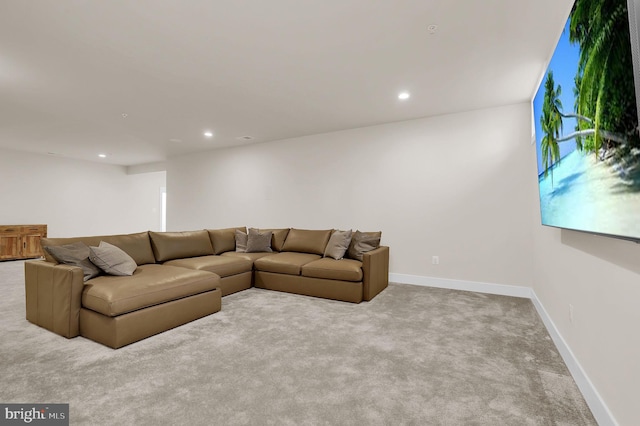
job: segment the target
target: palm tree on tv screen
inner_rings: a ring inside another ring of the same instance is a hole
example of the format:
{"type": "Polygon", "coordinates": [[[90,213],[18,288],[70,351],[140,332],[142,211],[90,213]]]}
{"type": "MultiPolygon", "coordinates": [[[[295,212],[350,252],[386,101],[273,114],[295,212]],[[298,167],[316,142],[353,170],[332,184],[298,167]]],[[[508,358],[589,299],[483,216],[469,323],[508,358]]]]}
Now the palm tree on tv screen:
{"type": "MultiPolygon", "coordinates": [[[[626,0],[576,0],[570,16],[570,41],[579,44],[580,48],[579,64],[576,77],[576,115],[588,119],[578,119],[578,138],[584,136],[584,147],[587,151],[596,152],[601,148],[604,141],[629,147],[638,146],[637,117],[627,4],[626,0]]],[[[580,149],[581,140],[576,139],[580,149]]]]}
{"type": "MultiPolygon", "coordinates": [[[[541,126],[544,133],[541,143],[541,150],[543,159],[544,175],[546,177],[550,167],[560,160],[560,151],[558,141],[562,132],[562,104],[559,98],[561,94],[561,85],[555,86],[555,82],[553,76],[553,71],[549,70],[545,82],[545,93],[542,106],[541,126]]],[[[553,171],[551,168],[551,178],[553,184],[553,171]]]]}
{"type": "Polygon", "coordinates": [[[597,153],[601,152],[601,148],[616,148],[615,152],[620,156],[630,154],[631,148],[640,147],[635,90],[626,0],[576,0],[570,15],[569,41],[580,46],[579,62],[574,80],[575,112],[564,114],[558,97],[562,91],[560,85],[554,87],[552,71],[548,71],[542,110],[541,123],[544,134],[541,143],[541,150],[544,160],[545,178],[548,169],[560,160],[558,143],[570,140],[575,140],[577,149],[597,153]],[[575,132],[565,136],[561,135],[562,118],[573,117],[577,120],[575,132]]]}

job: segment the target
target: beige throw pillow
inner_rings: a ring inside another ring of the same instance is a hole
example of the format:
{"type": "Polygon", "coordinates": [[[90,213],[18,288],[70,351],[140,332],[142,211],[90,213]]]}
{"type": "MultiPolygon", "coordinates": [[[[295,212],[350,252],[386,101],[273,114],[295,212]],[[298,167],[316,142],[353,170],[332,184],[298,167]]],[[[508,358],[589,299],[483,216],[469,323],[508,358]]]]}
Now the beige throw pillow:
{"type": "Polygon", "coordinates": [[[44,249],[59,263],[82,268],[85,281],[100,275],[101,271],[96,265],[91,262],[89,258],[90,252],[89,246],[82,242],[76,242],[74,243],[57,246],[45,246],[44,249]]]}
{"type": "Polygon", "coordinates": [[[90,252],[89,259],[102,270],[109,275],[122,276],[132,276],[137,267],[137,265],[134,259],[117,246],[101,241],[98,247],[90,247],[90,252]]]}
{"type": "Polygon", "coordinates": [[[353,235],[348,251],[348,256],[353,259],[363,261],[363,254],[379,247],[381,238],[381,232],[364,232],[356,231],[353,235]]]}
{"type": "Polygon", "coordinates": [[[239,230],[235,230],[235,236],[236,252],[246,252],[247,250],[248,235],[245,233],[239,230]]]}
{"type": "Polygon", "coordinates": [[[246,250],[247,253],[262,252],[272,252],[271,246],[272,232],[270,231],[261,232],[257,229],[253,228],[249,228],[248,235],[246,250]]]}
{"type": "Polygon", "coordinates": [[[329,257],[334,259],[339,260],[343,259],[346,252],[349,247],[352,237],[352,230],[345,231],[335,230],[332,234],[328,242],[324,253],[324,257],[329,257]]]}

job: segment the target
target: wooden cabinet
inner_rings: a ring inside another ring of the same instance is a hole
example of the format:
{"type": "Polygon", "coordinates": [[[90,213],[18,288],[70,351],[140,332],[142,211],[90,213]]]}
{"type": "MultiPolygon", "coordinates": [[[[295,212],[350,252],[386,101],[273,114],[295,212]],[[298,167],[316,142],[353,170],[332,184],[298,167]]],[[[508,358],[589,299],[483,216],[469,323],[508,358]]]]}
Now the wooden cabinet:
{"type": "Polygon", "coordinates": [[[43,256],[42,250],[40,244],[40,239],[47,236],[47,225],[0,225],[0,260],[24,259],[29,258],[37,258],[43,256]]]}
{"type": "Polygon", "coordinates": [[[17,232],[14,233],[14,229],[8,228],[6,231],[0,230],[0,260],[11,259],[15,259],[20,258],[21,250],[20,248],[21,244],[21,239],[19,233],[17,232]]]}

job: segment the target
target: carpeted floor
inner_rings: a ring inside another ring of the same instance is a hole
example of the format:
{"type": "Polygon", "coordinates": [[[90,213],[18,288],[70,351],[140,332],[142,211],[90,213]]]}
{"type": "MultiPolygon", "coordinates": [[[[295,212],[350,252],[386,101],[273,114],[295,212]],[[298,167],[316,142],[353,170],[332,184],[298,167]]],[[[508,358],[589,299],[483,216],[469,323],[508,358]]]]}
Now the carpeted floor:
{"type": "Polygon", "coordinates": [[[0,403],[70,403],[71,425],[519,425],[591,425],[596,423],[530,300],[406,285],[393,284],[371,302],[352,304],[257,289],[253,289],[223,298],[223,311],[115,351],[81,337],[68,340],[25,321],[23,262],[0,262],[0,368],[1,374],[0,403]]]}

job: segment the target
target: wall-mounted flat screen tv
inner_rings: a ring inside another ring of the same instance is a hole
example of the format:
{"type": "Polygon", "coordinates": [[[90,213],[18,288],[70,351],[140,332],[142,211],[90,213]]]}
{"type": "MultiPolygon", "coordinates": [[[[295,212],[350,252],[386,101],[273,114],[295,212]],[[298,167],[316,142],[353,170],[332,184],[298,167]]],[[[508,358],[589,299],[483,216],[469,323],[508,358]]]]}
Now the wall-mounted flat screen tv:
{"type": "Polygon", "coordinates": [[[576,0],[538,90],[533,100],[534,119],[537,151],[537,165],[542,224],[636,240],[640,240],[640,140],[638,128],[638,56],[637,13],[640,9],[640,0],[576,0]]]}

